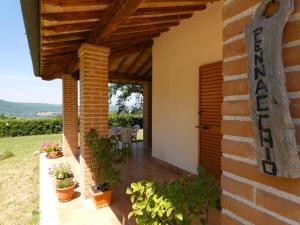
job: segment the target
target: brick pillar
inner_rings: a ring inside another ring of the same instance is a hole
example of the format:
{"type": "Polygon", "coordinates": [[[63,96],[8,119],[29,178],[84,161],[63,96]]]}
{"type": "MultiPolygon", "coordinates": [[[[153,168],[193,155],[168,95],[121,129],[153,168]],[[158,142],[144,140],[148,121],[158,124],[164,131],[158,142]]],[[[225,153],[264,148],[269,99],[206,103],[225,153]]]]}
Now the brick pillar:
{"type": "Polygon", "coordinates": [[[144,146],[147,147],[152,147],[152,82],[145,82],[143,85],[143,122],[144,142],[144,146]]]}
{"type": "Polygon", "coordinates": [[[77,80],[73,79],[73,77],[69,74],[65,74],[62,76],[63,94],[63,151],[65,156],[72,156],[72,155],[76,156],[78,152],[78,89],[77,80]]]}
{"type": "Polygon", "coordinates": [[[110,49],[100,46],[88,44],[84,44],[79,48],[80,74],[80,143],[81,157],[80,155],[81,177],[82,177],[81,186],[85,197],[90,197],[89,186],[94,184],[90,169],[90,152],[84,140],[84,136],[89,132],[91,128],[95,128],[100,136],[104,137],[108,137],[108,65],[110,49]]]}

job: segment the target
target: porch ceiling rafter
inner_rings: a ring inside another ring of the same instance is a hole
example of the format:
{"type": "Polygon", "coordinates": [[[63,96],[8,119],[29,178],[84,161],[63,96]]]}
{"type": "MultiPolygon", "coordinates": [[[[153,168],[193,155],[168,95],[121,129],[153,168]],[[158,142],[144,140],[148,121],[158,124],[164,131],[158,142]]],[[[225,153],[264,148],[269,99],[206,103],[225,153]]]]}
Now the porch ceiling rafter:
{"type": "MultiPolygon", "coordinates": [[[[93,32],[91,32],[87,40],[88,43],[98,44],[102,44],[109,38],[111,34],[119,28],[120,24],[126,20],[139,6],[144,0],[114,0],[109,6],[105,12],[102,18],[95,27],[93,32]]],[[[78,58],[76,55],[73,59],[73,61],[74,61],[68,69],[69,71],[74,72],[74,66],[75,64],[75,68],[78,64],[78,58]]]]}
{"type": "MultiPolygon", "coordinates": [[[[39,55],[39,60],[34,56],[35,64],[39,66],[35,70],[36,75],[48,80],[59,78],[61,74],[74,72],[78,70],[78,61],[77,52],[82,43],[88,43],[102,45],[111,48],[110,65],[110,76],[117,74],[118,79],[122,74],[126,79],[133,78],[140,80],[143,79],[147,80],[151,79],[152,65],[152,54],[151,50],[153,43],[152,39],[160,36],[162,32],[167,32],[171,27],[179,25],[180,21],[191,18],[194,12],[204,10],[208,2],[218,1],[220,0],[30,0],[35,2],[35,8],[32,7],[30,11],[24,15],[25,23],[30,23],[30,16],[33,14],[39,14],[40,24],[34,25],[40,28],[39,38],[39,42],[29,41],[32,51],[37,51],[35,55],[39,55]],[[39,1],[41,6],[37,7],[39,1]],[[113,64],[118,64],[118,66],[113,66],[113,64]]],[[[23,5],[28,4],[26,0],[21,0],[23,5]]],[[[27,33],[30,33],[32,29],[27,29],[27,33]]]]}

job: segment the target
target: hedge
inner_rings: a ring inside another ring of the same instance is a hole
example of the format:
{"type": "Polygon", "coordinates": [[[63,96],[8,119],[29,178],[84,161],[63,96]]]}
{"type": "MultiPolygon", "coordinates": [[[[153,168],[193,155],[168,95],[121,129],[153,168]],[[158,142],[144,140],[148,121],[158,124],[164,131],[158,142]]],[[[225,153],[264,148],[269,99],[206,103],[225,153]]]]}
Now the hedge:
{"type": "Polygon", "coordinates": [[[141,129],[143,126],[143,117],[138,115],[124,114],[111,114],[109,117],[109,126],[112,127],[119,127],[117,126],[124,127],[131,127],[137,124],[140,125],[141,129]]]}
{"type": "Polygon", "coordinates": [[[38,135],[47,134],[54,134],[61,133],[62,131],[62,119],[60,118],[50,118],[48,119],[8,119],[0,120],[0,137],[5,137],[11,136],[9,137],[22,136],[38,135]]]}
{"type": "MultiPolygon", "coordinates": [[[[0,137],[5,137],[26,136],[34,135],[53,134],[57,134],[62,132],[62,118],[45,118],[41,119],[0,119],[0,137]]],[[[142,116],[137,116],[128,114],[124,114],[118,115],[114,114],[109,116],[109,127],[119,127],[117,126],[125,127],[131,127],[136,124],[139,124],[142,129],[143,124],[143,120],[142,116]]]]}

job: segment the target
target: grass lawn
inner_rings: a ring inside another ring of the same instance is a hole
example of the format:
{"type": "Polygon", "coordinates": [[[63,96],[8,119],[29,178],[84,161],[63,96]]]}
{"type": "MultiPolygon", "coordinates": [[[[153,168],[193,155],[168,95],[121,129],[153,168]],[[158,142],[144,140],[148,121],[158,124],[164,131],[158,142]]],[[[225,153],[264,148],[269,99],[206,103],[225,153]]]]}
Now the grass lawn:
{"type": "Polygon", "coordinates": [[[0,161],[0,225],[32,225],[39,224],[39,157],[33,153],[38,151],[41,143],[46,142],[54,142],[61,143],[61,135],[43,135],[41,136],[34,136],[10,138],[0,138],[0,155],[7,151],[13,152],[14,156],[0,161]]]}
{"type": "MultiPolygon", "coordinates": [[[[40,145],[44,142],[50,142],[61,143],[61,135],[42,135],[40,136],[33,136],[9,138],[0,138],[0,156],[4,153],[7,151],[11,152],[15,156],[3,160],[0,158],[0,225],[35,225],[39,224],[39,158],[38,154],[33,154],[40,149],[40,145]]],[[[137,136],[138,140],[142,142],[143,136],[143,130],[140,130],[137,136]]]]}

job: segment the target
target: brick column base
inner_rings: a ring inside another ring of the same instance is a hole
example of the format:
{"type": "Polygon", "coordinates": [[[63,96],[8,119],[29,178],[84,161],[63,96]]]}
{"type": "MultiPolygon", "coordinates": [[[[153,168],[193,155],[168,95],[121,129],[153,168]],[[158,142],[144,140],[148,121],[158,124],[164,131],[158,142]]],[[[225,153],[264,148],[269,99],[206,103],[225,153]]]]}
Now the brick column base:
{"type": "Polygon", "coordinates": [[[94,184],[90,168],[90,164],[91,160],[90,151],[84,140],[85,135],[93,128],[97,130],[98,134],[103,137],[108,137],[108,65],[110,49],[100,46],[88,44],[84,44],[79,48],[80,74],[80,143],[81,155],[80,159],[81,173],[82,178],[81,183],[84,197],[90,197],[89,187],[94,184]]]}
{"type": "Polygon", "coordinates": [[[65,156],[72,156],[72,155],[76,156],[78,153],[78,92],[77,88],[78,88],[77,80],[73,79],[70,74],[65,74],[62,76],[63,96],[63,151],[65,156]]]}

